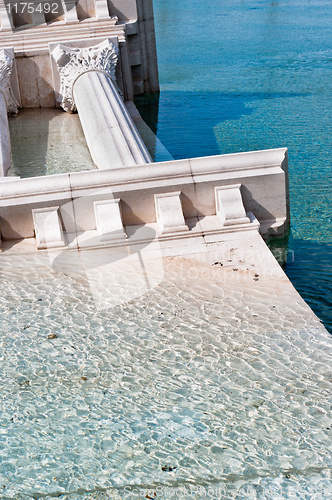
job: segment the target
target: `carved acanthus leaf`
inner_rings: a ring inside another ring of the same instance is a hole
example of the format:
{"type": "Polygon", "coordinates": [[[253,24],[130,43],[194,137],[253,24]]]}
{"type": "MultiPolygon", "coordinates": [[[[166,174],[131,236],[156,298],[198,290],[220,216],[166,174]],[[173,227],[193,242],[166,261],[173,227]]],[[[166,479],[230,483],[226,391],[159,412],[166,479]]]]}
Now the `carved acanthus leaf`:
{"type": "Polygon", "coordinates": [[[115,72],[118,59],[118,48],[109,38],[98,45],[86,48],[73,48],[60,44],[53,50],[52,55],[57,64],[61,80],[61,86],[60,93],[62,97],[61,107],[66,111],[72,112],[76,110],[76,107],[73,96],[73,85],[77,78],[82,74],[91,71],[100,71],[110,76],[116,84],[116,76],[115,72]]]}
{"type": "Polygon", "coordinates": [[[14,59],[4,48],[0,52],[0,89],[3,93],[5,97],[8,111],[10,113],[16,114],[18,112],[18,108],[19,104],[16,99],[12,91],[10,84],[10,79],[12,71],[14,59]]]}

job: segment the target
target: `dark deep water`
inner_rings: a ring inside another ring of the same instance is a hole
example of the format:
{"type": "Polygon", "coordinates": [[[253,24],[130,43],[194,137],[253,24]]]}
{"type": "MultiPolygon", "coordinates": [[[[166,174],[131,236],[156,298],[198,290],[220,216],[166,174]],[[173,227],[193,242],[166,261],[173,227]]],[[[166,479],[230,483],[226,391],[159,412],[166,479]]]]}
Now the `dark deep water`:
{"type": "Polygon", "coordinates": [[[332,171],[331,167],[332,95],[332,8],[328,0],[240,0],[206,1],[190,0],[174,1],[154,0],[155,18],[161,89],[160,99],[149,105],[139,104],[142,115],[155,129],[159,138],[175,159],[288,146],[291,202],[291,234],[287,240],[271,243],[278,255],[288,254],[285,271],[297,289],[332,333],[332,234],[331,227],[332,171]]]}

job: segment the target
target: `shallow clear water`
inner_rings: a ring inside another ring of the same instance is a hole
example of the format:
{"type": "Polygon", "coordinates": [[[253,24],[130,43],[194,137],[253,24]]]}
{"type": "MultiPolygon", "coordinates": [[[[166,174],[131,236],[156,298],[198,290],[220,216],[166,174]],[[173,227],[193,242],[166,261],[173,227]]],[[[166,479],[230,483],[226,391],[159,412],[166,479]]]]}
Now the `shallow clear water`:
{"type": "MultiPolygon", "coordinates": [[[[289,163],[292,237],[287,245],[295,261],[287,263],[285,271],[332,333],[331,255],[332,249],[332,167],[331,143],[332,123],[332,51],[331,46],[332,10],[329,0],[238,0],[208,1],[190,0],[174,1],[154,0],[161,89],[157,127],[157,135],[175,159],[278,147],[289,147],[289,163]],[[311,257],[303,260],[304,254],[311,257]],[[310,275],[311,282],[305,279],[310,275]]],[[[144,114],[144,105],[139,108],[144,114]]]]}
{"type": "MultiPolygon", "coordinates": [[[[332,344],[329,336],[308,312],[304,303],[293,296],[266,294],[263,290],[223,284],[218,269],[205,265],[178,264],[171,259],[164,261],[164,280],[149,292],[133,281],[133,272],[123,270],[123,282],[135,289],[136,299],[105,310],[97,311],[87,277],[78,273],[58,272],[47,266],[47,259],[21,254],[7,256],[3,254],[1,261],[0,321],[1,325],[0,364],[1,403],[0,410],[0,479],[1,497],[7,500],[37,498],[90,499],[157,498],[272,499],[280,498],[323,499],[331,497],[332,435],[332,344]]],[[[119,292],[114,286],[111,273],[101,268],[101,277],[117,299],[119,292]]]]}
{"type": "Polygon", "coordinates": [[[9,117],[9,125],[11,138],[12,158],[12,167],[9,175],[15,175],[23,178],[87,170],[91,170],[95,168],[88,149],[79,119],[78,114],[68,114],[61,110],[42,108],[20,110],[18,115],[9,117]]]}

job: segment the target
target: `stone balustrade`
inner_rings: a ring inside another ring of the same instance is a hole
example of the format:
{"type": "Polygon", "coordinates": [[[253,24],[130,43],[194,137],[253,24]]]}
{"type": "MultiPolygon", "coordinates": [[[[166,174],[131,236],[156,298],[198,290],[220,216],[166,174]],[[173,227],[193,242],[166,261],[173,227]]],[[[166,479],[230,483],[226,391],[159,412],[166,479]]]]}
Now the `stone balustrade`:
{"type": "MultiPolygon", "coordinates": [[[[0,199],[0,226],[3,241],[34,238],[36,232],[31,210],[53,207],[57,207],[59,219],[52,214],[53,220],[60,220],[67,244],[74,241],[79,246],[91,231],[95,237],[107,233],[107,227],[112,228],[109,232],[126,233],[130,242],[139,227],[149,227],[161,240],[170,242],[177,238],[184,241],[193,238],[202,238],[206,241],[214,241],[234,232],[259,229],[263,237],[272,234],[285,234],[289,221],[289,214],[287,190],[287,149],[270,150],[139,165],[139,168],[125,167],[120,169],[63,174],[55,176],[8,181],[1,186],[0,199]],[[114,203],[116,199],[116,205],[96,207],[96,202],[114,203]],[[229,192],[233,192],[234,203],[229,204],[229,192]]],[[[94,244],[106,244],[97,238],[94,244]]],[[[107,244],[113,244],[109,236],[107,244]]]]}

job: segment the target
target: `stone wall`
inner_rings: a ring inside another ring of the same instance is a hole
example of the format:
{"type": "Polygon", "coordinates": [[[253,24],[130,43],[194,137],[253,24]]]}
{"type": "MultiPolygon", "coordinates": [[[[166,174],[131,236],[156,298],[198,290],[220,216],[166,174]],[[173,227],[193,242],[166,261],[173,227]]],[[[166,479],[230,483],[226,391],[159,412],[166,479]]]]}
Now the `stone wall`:
{"type": "Polygon", "coordinates": [[[55,210],[54,221],[59,217],[60,231],[73,236],[98,230],[97,216],[99,211],[108,211],[109,215],[106,219],[112,221],[126,232],[135,234],[138,228],[149,227],[164,240],[172,241],[176,238],[190,240],[203,237],[211,242],[219,239],[223,234],[253,230],[267,236],[271,233],[282,234],[286,231],[289,221],[286,180],[287,164],[287,149],[270,150],[148,164],[120,169],[62,174],[54,176],[2,181],[0,193],[0,227],[3,240],[15,240],[34,237],[37,231],[32,214],[37,210],[55,210]],[[109,203],[108,208],[97,206],[101,203],[109,203]]]}
{"type": "MultiPolygon", "coordinates": [[[[11,1],[11,9],[1,0],[0,5],[1,30],[0,35],[0,48],[14,48],[19,90],[17,97],[22,107],[26,108],[41,107],[57,107],[56,95],[57,91],[50,54],[49,45],[61,43],[75,47],[93,46],[108,38],[116,38],[120,49],[120,58],[118,72],[118,82],[125,100],[132,100],[135,94],[158,91],[159,87],[153,15],[152,0],[80,0],[76,3],[66,2],[68,10],[56,17],[43,13],[36,16],[26,13],[19,16],[15,13],[17,3],[11,1]]],[[[31,9],[37,9],[40,4],[39,0],[33,0],[31,9]]]]}

